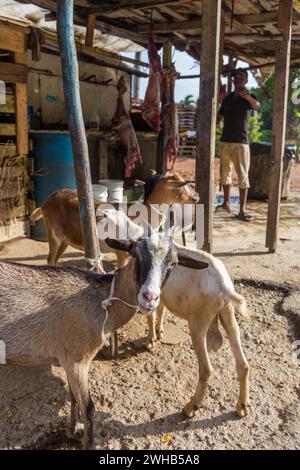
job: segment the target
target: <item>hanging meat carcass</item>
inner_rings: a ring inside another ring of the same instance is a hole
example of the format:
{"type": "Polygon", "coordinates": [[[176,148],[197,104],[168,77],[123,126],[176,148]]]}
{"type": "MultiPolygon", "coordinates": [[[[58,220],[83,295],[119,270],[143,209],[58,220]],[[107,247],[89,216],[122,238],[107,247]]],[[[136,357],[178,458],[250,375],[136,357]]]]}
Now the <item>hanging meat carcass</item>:
{"type": "Polygon", "coordinates": [[[125,164],[125,177],[128,178],[131,176],[132,171],[135,167],[135,163],[138,161],[142,162],[140,151],[136,135],[129,115],[125,108],[124,99],[124,95],[127,91],[127,87],[123,75],[119,80],[117,86],[118,94],[117,107],[114,115],[112,121],[112,129],[114,134],[117,134],[121,141],[127,149],[127,153],[124,160],[125,164]]]}
{"type": "Polygon", "coordinates": [[[148,53],[150,68],[150,72],[148,84],[142,108],[142,117],[155,131],[159,132],[161,125],[161,108],[160,104],[161,100],[161,85],[162,77],[160,56],[159,55],[156,48],[154,38],[154,27],[151,22],[149,32],[149,36],[148,53]]]}
{"type": "Polygon", "coordinates": [[[164,157],[166,170],[173,170],[174,165],[179,149],[179,139],[178,116],[174,95],[175,89],[175,82],[179,75],[176,71],[173,64],[170,69],[163,71],[163,101],[164,102],[162,116],[164,132],[164,157]]]}

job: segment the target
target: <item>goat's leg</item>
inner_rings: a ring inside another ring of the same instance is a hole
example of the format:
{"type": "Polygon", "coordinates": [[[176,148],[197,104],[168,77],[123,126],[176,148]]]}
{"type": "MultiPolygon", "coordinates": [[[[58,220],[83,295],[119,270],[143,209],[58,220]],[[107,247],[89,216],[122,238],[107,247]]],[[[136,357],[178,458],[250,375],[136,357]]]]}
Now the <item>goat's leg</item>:
{"type": "Polygon", "coordinates": [[[240,386],[240,390],[239,399],[236,406],[236,410],[239,417],[244,417],[249,414],[250,401],[249,400],[249,365],[243,352],[240,341],[240,330],[234,314],[234,310],[233,306],[230,306],[221,313],[221,322],[227,334],[236,364],[236,368],[240,386]]]}
{"type": "Polygon", "coordinates": [[[46,221],[47,230],[48,234],[49,252],[47,260],[48,265],[49,264],[56,264],[57,262],[57,256],[59,248],[61,243],[54,231],[49,225],[46,221]]]}
{"type": "Polygon", "coordinates": [[[94,449],[93,424],[94,404],[90,396],[88,385],[88,374],[89,364],[77,364],[75,367],[75,365],[65,368],[70,388],[78,405],[81,416],[84,424],[84,428],[83,443],[85,449],[94,449]]]}
{"type": "Polygon", "coordinates": [[[79,409],[78,404],[74,395],[69,381],[68,380],[69,385],[69,389],[71,405],[71,432],[72,434],[76,434],[83,430],[83,425],[79,420],[79,409]]]}
{"type": "Polygon", "coordinates": [[[67,248],[68,246],[68,244],[67,244],[63,242],[62,242],[58,248],[56,255],[54,264],[57,264],[60,258],[67,248]]]}
{"type": "Polygon", "coordinates": [[[157,310],[156,332],[156,336],[158,340],[162,338],[164,331],[164,326],[163,324],[165,312],[165,307],[161,302],[157,310]]]}
{"type": "Polygon", "coordinates": [[[199,378],[195,394],[191,400],[184,408],[184,413],[189,419],[195,415],[195,411],[200,407],[204,397],[208,384],[208,382],[212,374],[213,370],[207,351],[206,338],[209,324],[199,328],[199,324],[195,323],[189,323],[190,330],[192,341],[193,346],[198,359],[199,373],[199,378]]]}
{"type": "Polygon", "coordinates": [[[156,311],[153,311],[151,314],[147,315],[148,329],[149,327],[148,335],[145,340],[145,345],[146,349],[150,350],[153,349],[154,345],[154,342],[157,340],[156,335],[155,327],[156,319],[156,311]]]}

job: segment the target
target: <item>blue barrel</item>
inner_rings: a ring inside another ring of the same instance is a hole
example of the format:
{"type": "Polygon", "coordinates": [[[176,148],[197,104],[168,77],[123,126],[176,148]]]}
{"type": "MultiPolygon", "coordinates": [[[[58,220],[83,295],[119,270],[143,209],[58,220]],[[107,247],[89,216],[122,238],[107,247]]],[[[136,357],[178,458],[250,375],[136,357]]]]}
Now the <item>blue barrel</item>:
{"type": "MultiPolygon", "coordinates": [[[[70,137],[69,133],[45,132],[31,132],[30,137],[33,141],[33,148],[31,155],[34,160],[33,193],[37,208],[43,205],[52,193],[59,189],[65,188],[76,189],[76,183],[74,169],[73,157],[70,137]]],[[[41,241],[48,241],[46,227],[42,218],[31,227],[31,237],[36,240],[41,241]]]]}

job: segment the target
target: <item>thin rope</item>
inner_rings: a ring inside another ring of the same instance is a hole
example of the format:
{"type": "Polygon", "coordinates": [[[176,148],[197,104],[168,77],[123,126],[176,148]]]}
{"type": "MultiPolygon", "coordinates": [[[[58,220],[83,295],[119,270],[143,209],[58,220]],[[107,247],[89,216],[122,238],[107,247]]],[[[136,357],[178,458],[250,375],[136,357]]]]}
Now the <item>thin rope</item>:
{"type": "Polygon", "coordinates": [[[95,271],[93,270],[99,269],[102,273],[106,274],[102,262],[102,253],[94,258],[91,258],[85,257],[85,261],[91,266],[90,271],[95,271]]]}
{"type": "Polygon", "coordinates": [[[133,305],[117,297],[114,297],[113,295],[115,287],[116,277],[114,276],[111,284],[109,296],[101,302],[101,305],[105,312],[105,318],[102,327],[101,335],[102,341],[103,344],[107,344],[106,343],[104,332],[105,325],[107,321],[108,317],[108,307],[112,305],[112,301],[117,300],[121,302],[127,306],[127,307],[132,308],[137,310],[140,308],[136,305],[133,305]]]}

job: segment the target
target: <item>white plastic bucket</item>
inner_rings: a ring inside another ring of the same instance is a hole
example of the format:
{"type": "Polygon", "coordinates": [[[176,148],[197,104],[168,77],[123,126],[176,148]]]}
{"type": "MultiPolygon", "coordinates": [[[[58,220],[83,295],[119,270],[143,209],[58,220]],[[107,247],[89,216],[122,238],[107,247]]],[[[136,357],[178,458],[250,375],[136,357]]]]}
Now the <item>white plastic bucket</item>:
{"type": "Polygon", "coordinates": [[[102,201],[107,202],[108,194],[108,190],[107,186],[100,184],[94,184],[92,185],[93,189],[93,193],[94,197],[101,200],[102,201]]]}
{"type": "Polygon", "coordinates": [[[108,190],[108,202],[122,202],[123,200],[123,187],[124,183],[122,180],[108,179],[106,180],[101,180],[100,182],[101,184],[106,186],[108,190]]]}

